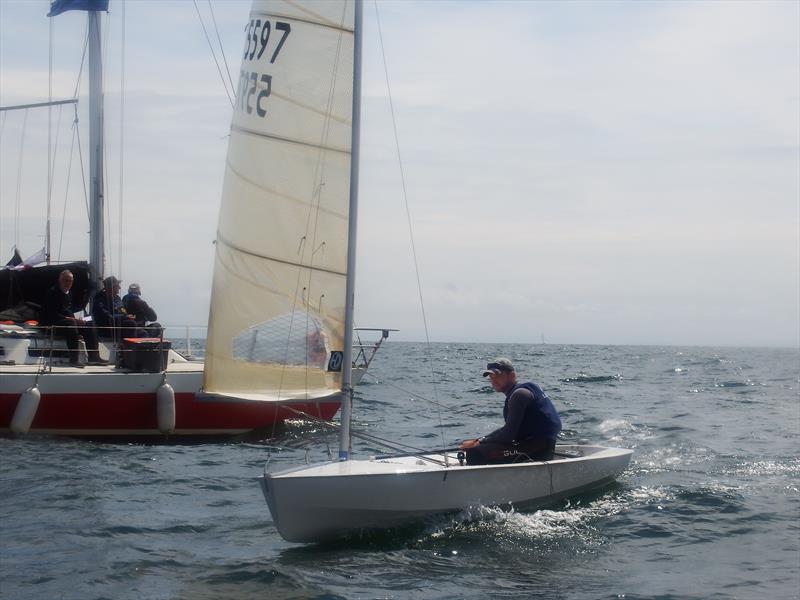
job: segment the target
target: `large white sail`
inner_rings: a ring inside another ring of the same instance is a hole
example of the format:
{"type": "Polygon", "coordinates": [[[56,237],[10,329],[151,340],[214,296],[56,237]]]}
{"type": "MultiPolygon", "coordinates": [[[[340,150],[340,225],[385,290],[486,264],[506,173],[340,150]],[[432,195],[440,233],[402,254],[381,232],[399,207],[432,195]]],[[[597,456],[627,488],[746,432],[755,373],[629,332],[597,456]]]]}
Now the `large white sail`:
{"type": "Polygon", "coordinates": [[[245,30],[245,44],[231,129],[218,229],[204,378],[206,392],[268,400],[320,398],[340,392],[344,329],[350,180],[354,43],[354,9],[352,0],[305,1],[255,0],[245,30]]]}

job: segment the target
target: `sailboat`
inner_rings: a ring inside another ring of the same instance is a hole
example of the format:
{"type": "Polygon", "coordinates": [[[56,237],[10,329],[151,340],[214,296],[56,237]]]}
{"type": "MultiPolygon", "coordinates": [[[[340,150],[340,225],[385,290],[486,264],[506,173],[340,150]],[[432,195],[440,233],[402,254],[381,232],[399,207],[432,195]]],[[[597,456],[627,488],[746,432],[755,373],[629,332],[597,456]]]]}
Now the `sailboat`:
{"type": "MultiPolygon", "coordinates": [[[[26,316],[0,324],[0,434],[52,434],[103,439],[192,440],[263,432],[288,419],[331,419],[340,408],[342,365],[353,371],[353,321],[342,319],[347,265],[338,257],[347,240],[347,207],[329,201],[345,188],[349,179],[331,177],[345,157],[341,145],[347,125],[335,122],[325,143],[333,149],[318,161],[319,109],[307,110],[300,121],[286,121],[284,90],[272,89],[271,76],[261,65],[282,66],[284,48],[295,45],[299,36],[285,20],[253,19],[246,30],[247,57],[240,77],[221,207],[205,364],[187,360],[162,339],[121,343],[101,340],[100,355],[112,364],[73,367],[64,341],[51,329],[42,329],[26,316]],[[303,130],[302,143],[286,144],[292,126],[303,130]],[[297,173],[297,162],[318,173],[316,180],[297,173]],[[309,182],[304,190],[289,185],[295,180],[309,182]],[[271,132],[262,127],[266,122],[281,124],[271,132]],[[266,177],[267,165],[282,175],[266,177]],[[255,150],[266,142],[272,151],[255,150]]],[[[30,308],[58,278],[60,270],[71,269],[75,279],[72,295],[74,311],[82,310],[103,275],[104,256],[103,109],[101,14],[108,9],[108,0],[55,0],[49,17],[67,10],[86,10],[88,21],[90,132],[90,260],[18,271],[0,270],[1,309],[12,307],[30,308]]],[[[373,345],[358,345],[356,376],[361,376],[390,329],[378,329],[381,338],[373,345]]],[[[6,110],[77,102],[69,100],[2,108],[6,110]]],[[[322,83],[307,79],[301,89],[317,86],[322,83]]]]}
{"type": "MultiPolygon", "coordinates": [[[[228,162],[239,164],[246,158],[251,171],[241,171],[235,185],[242,197],[232,203],[240,208],[257,200],[254,190],[270,189],[269,201],[287,209],[288,235],[279,240],[265,240],[261,251],[245,250],[234,240],[224,242],[216,255],[223,288],[234,286],[244,294],[249,288],[276,287],[275,317],[291,313],[300,304],[311,319],[321,319],[336,348],[342,348],[342,377],[319,373],[312,379],[302,370],[290,374],[281,365],[240,365],[229,381],[246,381],[257,388],[278,377],[340,394],[342,403],[338,460],[269,473],[269,462],[260,483],[277,530],[288,542],[318,542],[359,531],[396,527],[434,515],[481,505],[531,507],[609,483],[630,464],[631,450],[583,445],[557,445],[555,460],[501,465],[467,466],[453,450],[352,460],[350,426],[353,389],[350,363],[358,192],[362,15],[361,0],[333,0],[324,3],[254,0],[249,20],[256,30],[285,33],[275,51],[246,53],[241,71],[243,86],[251,86],[250,101],[235,111],[228,162]],[[315,197],[313,217],[294,210],[298,193],[315,197]],[[312,241],[302,226],[305,218],[320,223],[312,241]],[[256,98],[263,99],[260,112],[256,98]]],[[[214,331],[213,348],[225,347],[248,320],[236,307],[218,300],[213,310],[222,310],[231,318],[227,332],[214,331]]],[[[220,238],[227,239],[227,225],[237,220],[233,214],[223,216],[220,238]]],[[[234,365],[227,356],[220,367],[234,365]]],[[[255,229],[247,235],[259,237],[255,229]]]]}

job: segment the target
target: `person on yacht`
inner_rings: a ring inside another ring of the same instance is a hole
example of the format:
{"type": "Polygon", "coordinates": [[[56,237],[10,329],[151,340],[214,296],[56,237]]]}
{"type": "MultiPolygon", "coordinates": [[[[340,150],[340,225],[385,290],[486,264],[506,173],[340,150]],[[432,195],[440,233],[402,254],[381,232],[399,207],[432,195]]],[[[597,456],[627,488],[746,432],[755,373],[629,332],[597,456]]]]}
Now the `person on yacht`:
{"type": "Polygon", "coordinates": [[[128,292],[122,299],[122,305],[126,313],[134,318],[139,328],[145,330],[147,337],[161,337],[163,333],[163,328],[157,321],[157,313],[142,297],[141,286],[137,283],[133,283],[128,287],[128,292]]]}
{"type": "Polygon", "coordinates": [[[121,281],[112,275],[103,279],[103,289],[95,294],[92,304],[92,315],[101,337],[119,339],[141,337],[137,324],[133,316],[126,313],[119,295],[121,281]]]}
{"type": "Polygon", "coordinates": [[[100,358],[96,333],[92,323],[76,318],[72,300],[71,290],[74,280],[73,272],[64,269],[60,274],[56,285],[52,286],[45,294],[41,318],[42,324],[54,328],[54,334],[66,339],[69,352],[69,360],[71,366],[82,368],[84,366],[79,362],[78,349],[78,340],[82,337],[86,344],[88,357],[88,365],[105,365],[109,362],[100,358]]]}

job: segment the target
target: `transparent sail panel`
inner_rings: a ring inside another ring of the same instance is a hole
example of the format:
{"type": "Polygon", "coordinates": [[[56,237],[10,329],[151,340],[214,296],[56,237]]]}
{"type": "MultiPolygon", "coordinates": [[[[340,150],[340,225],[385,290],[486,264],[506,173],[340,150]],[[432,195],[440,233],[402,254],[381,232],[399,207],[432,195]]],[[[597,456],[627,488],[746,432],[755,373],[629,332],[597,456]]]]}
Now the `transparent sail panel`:
{"type": "Polygon", "coordinates": [[[318,2],[255,1],[248,22],[243,24],[242,60],[230,137],[217,236],[204,383],[207,392],[276,400],[325,397],[339,392],[341,384],[341,355],[343,351],[350,163],[353,71],[353,2],[339,1],[318,2]]]}

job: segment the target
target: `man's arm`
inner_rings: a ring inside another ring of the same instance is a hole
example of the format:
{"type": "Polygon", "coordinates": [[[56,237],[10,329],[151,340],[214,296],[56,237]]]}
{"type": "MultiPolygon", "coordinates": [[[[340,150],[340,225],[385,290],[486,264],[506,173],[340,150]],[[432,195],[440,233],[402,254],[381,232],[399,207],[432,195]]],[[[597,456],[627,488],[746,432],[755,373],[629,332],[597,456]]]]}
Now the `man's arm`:
{"type": "Polygon", "coordinates": [[[533,396],[531,392],[524,388],[519,388],[510,397],[508,403],[508,410],[505,425],[484,437],[482,441],[486,442],[501,443],[510,443],[515,440],[521,426],[525,411],[529,403],[533,400],[533,396]]]}

